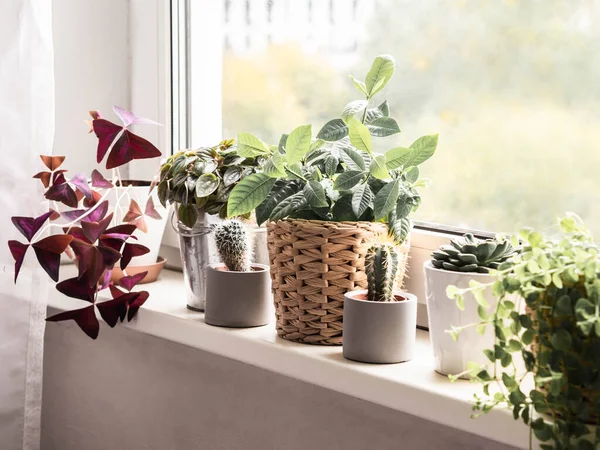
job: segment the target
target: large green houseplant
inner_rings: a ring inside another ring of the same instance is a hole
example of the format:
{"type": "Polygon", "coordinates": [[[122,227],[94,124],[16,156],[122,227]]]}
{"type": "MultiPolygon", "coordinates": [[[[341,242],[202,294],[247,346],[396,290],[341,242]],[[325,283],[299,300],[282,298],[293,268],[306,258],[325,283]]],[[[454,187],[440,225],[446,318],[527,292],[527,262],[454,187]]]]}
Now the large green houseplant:
{"type": "Polygon", "coordinates": [[[558,221],[559,235],[548,237],[530,229],[520,230],[523,247],[522,254],[516,254],[492,273],[494,280],[487,284],[472,282],[470,287],[462,289],[452,286],[448,287],[447,294],[461,304],[466,293],[472,293],[482,306],[478,323],[452,329],[451,334],[458,339],[461,331],[473,325],[482,334],[489,325],[494,330],[495,346],[485,350],[485,354],[496,370],[503,373],[491,373],[483,366],[474,365],[468,369],[473,377],[483,383],[484,397],[477,399],[474,409],[480,413],[486,413],[496,406],[507,406],[512,409],[515,419],[522,419],[530,428],[530,449],[535,437],[544,450],[583,449],[600,449],[600,429],[598,423],[600,416],[600,264],[599,251],[581,220],[576,215],[568,215],[558,221]],[[500,298],[494,311],[486,311],[486,302],[482,292],[489,288],[500,298]],[[525,370],[521,369],[515,362],[517,354],[524,360],[525,370]]]}
{"type": "Polygon", "coordinates": [[[365,245],[377,235],[389,232],[406,253],[408,235],[411,228],[410,213],[417,209],[421,200],[417,189],[427,183],[419,178],[418,166],[434,154],[437,144],[437,134],[418,138],[410,147],[396,147],[381,153],[375,150],[374,138],[382,138],[401,132],[397,121],[390,116],[390,108],[385,100],[375,107],[368,105],[392,78],[396,64],[391,56],[383,55],[376,58],[364,82],[350,77],[365,99],[352,101],[342,109],[340,117],[328,121],[313,138],[312,125],[301,126],[282,136],[278,145],[269,146],[251,134],[238,135],[238,151],[241,156],[265,158],[261,172],[247,176],[237,184],[230,194],[227,211],[229,216],[236,216],[256,210],[257,222],[262,223],[269,219],[269,247],[278,318],[277,327],[281,337],[308,343],[340,344],[342,332],[341,318],[344,294],[348,290],[366,288],[364,268],[365,245]]]}

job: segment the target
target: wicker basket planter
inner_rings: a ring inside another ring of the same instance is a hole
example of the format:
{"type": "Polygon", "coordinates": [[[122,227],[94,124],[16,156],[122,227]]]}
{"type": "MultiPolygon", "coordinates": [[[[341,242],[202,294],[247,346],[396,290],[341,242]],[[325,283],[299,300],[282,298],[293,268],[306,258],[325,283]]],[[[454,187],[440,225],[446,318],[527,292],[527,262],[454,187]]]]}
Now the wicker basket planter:
{"type": "MultiPolygon", "coordinates": [[[[364,269],[364,259],[368,244],[388,232],[384,223],[362,222],[334,222],[293,219],[286,219],[268,223],[268,244],[276,317],[276,327],[279,336],[287,340],[310,344],[327,345],[342,345],[344,294],[348,291],[367,288],[367,284],[364,269]]],[[[404,256],[399,277],[404,275],[409,245],[408,241],[400,249],[404,256]]]]}

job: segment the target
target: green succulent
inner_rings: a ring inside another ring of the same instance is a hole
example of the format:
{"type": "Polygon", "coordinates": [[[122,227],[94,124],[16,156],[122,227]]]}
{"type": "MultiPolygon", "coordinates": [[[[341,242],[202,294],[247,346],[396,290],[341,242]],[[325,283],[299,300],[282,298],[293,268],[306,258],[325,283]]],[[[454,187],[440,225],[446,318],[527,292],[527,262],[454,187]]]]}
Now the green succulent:
{"type": "Polygon", "coordinates": [[[365,259],[365,270],[367,275],[368,285],[368,291],[367,296],[368,300],[382,302],[391,302],[395,300],[393,292],[394,286],[398,271],[399,261],[399,256],[395,247],[389,243],[373,244],[368,250],[365,259]]]}
{"type": "Polygon", "coordinates": [[[237,220],[231,220],[217,225],[214,232],[216,246],[222,261],[226,266],[229,271],[244,272],[249,272],[251,269],[251,248],[249,236],[243,223],[237,220]]]}
{"type": "Polygon", "coordinates": [[[508,240],[500,239],[492,239],[482,240],[475,237],[470,233],[466,233],[463,238],[451,240],[450,245],[443,245],[437,250],[432,253],[432,263],[435,268],[451,271],[466,272],[489,273],[489,269],[498,269],[501,263],[506,261],[518,252],[518,249],[512,246],[508,240]]]}

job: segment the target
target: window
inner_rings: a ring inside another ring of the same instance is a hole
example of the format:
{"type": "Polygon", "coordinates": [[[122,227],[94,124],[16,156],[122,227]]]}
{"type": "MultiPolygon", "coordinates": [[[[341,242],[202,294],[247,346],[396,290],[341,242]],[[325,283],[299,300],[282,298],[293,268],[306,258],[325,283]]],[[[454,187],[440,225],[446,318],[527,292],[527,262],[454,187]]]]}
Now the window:
{"type": "Polygon", "coordinates": [[[600,233],[600,189],[596,189],[600,164],[595,147],[600,140],[600,28],[600,5],[590,0],[505,0],[501,1],[459,0],[223,0],[212,2],[192,2],[190,62],[195,69],[189,87],[199,95],[192,104],[191,126],[218,129],[227,138],[243,131],[255,133],[271,144],[277,142],[281,133],[310,122],[317,129],[329,119],[338,116],[346,103],[359,97],[346,74],[364,75],[375,54],[390,53],[396,58],[397,71],[385,94],[403,132],[388,138],[385,149],[408,144],[418,136],[439,131],[440,143],[436,156],[422,166],[422,175],[433,179],[432,187],[425,189],[417,220],[492,231],[509,231],[520,225],[544,226],[565,210],[575,211],[600,233]]]}

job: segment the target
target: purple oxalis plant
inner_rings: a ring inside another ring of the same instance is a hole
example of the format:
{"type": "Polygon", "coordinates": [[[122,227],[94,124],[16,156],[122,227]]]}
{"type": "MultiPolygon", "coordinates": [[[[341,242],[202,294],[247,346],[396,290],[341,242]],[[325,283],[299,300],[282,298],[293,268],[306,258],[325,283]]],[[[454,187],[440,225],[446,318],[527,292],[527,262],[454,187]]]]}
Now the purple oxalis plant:
{"type": "Polygon", "coordinates": [[[120,178],[118,168],[133,160],[160,157],[161,153],[152,143],[133,133],[129,128],[136,124],[160,124],[140,117],[115,105],[114,112],[122,120],[122,125],[118,125],[101,117],[97,111],[91,111],[90,132],[94,132],[98,139],[97,152],[97,162],[101,163],[107,154],[106,169],[112,169],[113,175],[112,180],[108,180],[97,170],[93,170],[90,177],[80,173],[69,179],[62,165],[66,157],[40,155],[46,169],[33,176],[43,184],[45,201],[52,205],[47,212],[37,217],[12,217],[13,224],[24,237],[26,241],[9,240],[8,245],[15,262],[15,284],[19,275],[25,256],[31,246],[40,266],[56,284],[56,289],[65,295],[88,303],[82,308],[60,313],[46,319],[53,322],[74,320],[89,337],[96,339],[100,330],[96,310],[111,328],[126,319],[130,322],[149,296],[148,291],[133,291],[134,287],[144,278],[147,272],[132,276],[124,276],[116,283],[111,282],[111,272],[117,263],[124,272],[133,258],[148,253],[149,249],[136,243],[135,230],[147,231],[145,217],[160,219],[150,195],[155,183],[150,186],[144,212],[135,200],[131,199],[128,212],[118,222],[107,199],[113,190],[118,189],[116,208],[121,197],[129,195],[120,178]],[[75,259],[78,270],[77,276],[59,282],[60,259],[63,253],[75,259]],[[106,290],[110,300],[100,300],[100,292],[106,290]],[[47,235],[50,228],[55,228],[59,232],[47,235]]]}

